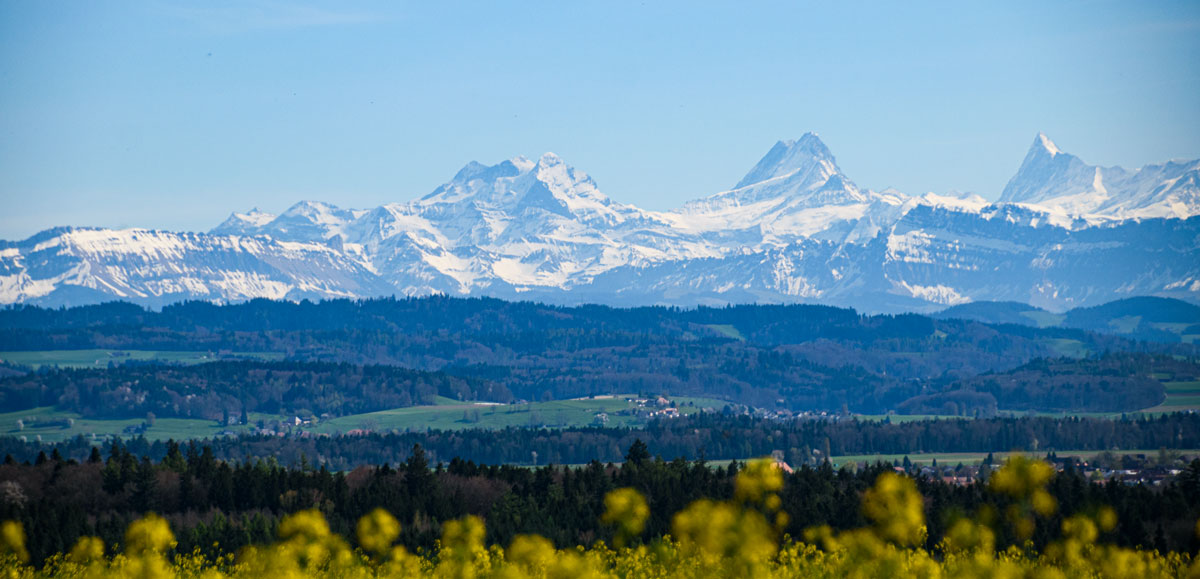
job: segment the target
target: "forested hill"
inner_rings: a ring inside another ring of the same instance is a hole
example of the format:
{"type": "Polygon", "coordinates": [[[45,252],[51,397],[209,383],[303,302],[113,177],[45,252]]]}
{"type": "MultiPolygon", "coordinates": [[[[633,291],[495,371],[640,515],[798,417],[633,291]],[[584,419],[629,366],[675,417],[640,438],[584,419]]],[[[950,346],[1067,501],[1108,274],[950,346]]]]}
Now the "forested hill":
{"type": "MultiPolygon", "coordinates": [[[[133,337],[140,331],[226,334],[243,332],[336,331],[436,332],[484,336],[584,329],[593,333],[651,334],[677,338],[732,337],[729,332],[712,326],[730,326],[741,338],[761,344],[794,343],[819,339],[846,340],[861,343],[910,338],[925,338],[936,331],[961,333],[971,322],[956,319],[942,320],[915,314],[864,316],[850,309],[813,305],[741,305],[713,308],[682,309],[673,307],[618,308],[595,305],[567,307],[528,302],[511,302],[495,299],[430,296],[422,298],[307,301],[295,302],[258,299],[228,306],[196,301],[170,305],[157,312],[124,302],[55,309],[18,305],[0,309],[0,329],[10,336],[21,330],[53,331],[56,336],[68,336],[73,329],[133,337]]],[[[1013,328],[1004,333],[1068,339],[1096,340],[1080,330],[1051,328],[1036,332],[1013,328]]]]}
{"type": "Polygon", "coordinates": [[[951,307],[933,316],[942,319],[958,318],[974,320],[992,324],[1017,324],[1038,327],[1053,327],[1070,328],[1114,334],[1133,339],[1168,343],[1193,342],[1200,337],[1200,305],[1176,299],[1151,296],[1138,296],[1115,301],[1092,307],[1076,308],[1063,313],[1054,313],[1027,304],[1016,302],[974,302],[951,307]]]}
{"type": "Polygon", "coordinates": [[[1159,376],[1191,381],[1200,376],[1200,366],[1196,362],[1173,358],[1126,354],[1107,354],[1099,357],[1080,359],[1038,359],[1006,372],[988,373],[959,380],[933,394],[917,396],[902,403],[898,408],[903,412],[915,414],[992,414],[987,410],[1001,407],[1011,410],[1077,411],[1108,412],[1151,407],[1163,401],[1166,391],[1159,376]]]}
{"type": "MultiPolygon", "coordinates": [[[[767,347],[825,340],[863,348],[909,346],[935,338],[943,345],[967,344],[992,351],[1026,340],[1075,340],[1096,351],[1142,349],[1128,340],[1065,328],[987,327],[978,321],[934,318],[915,314],[867,316],[848,309],[811,305],[749,305],[688,309],[653,307],[627,309],[593,305],[569,307],[491,299],[431,296],[423,298],[286,302],[258,299],[238,304],[220,305],[207,302],[185,302],[154,311],[124,302],[56,309],[14,305],[0,310],[0,348],[14,350],[42,347],[98,347],[108,345],[141,345],[196,350],[230,347],[255,350],[264,347],[250,336],[266,340],[295,333],[330,338],[392,334],[468,337],[476,341],[503,341],[517,349],[544,349],[539,337],[568,341],[561,345],[630,344],[670,340],[690,342],[741,340],[767,347]]],[[[291,346],[313,346],[301,339],[291,346]]]]}
{"type": "Polygon", "coordinates": [[[500,384],[476,379],[469,379],[390,366],[291,362],[216,362],[191,366],[137,364],[97,370],[66,370],[36,373],[0,380],[0,412],[46,406],[79,413],[83,417],[116,418],[140,418],[152,413],[158,417],[226,419],[251,412],[292,415],[344,416],[423,404],[435,404],[438,396],[459,400],[512,401],[512,394],[500,384]]]}
{"type": "MultiPolygon", "coordinates": [[[[122,302],[58,310],[19,306],[0,310],[0,351],[86,349],[224,352],[273,352],[289,361],[398,366],[428,372],[441,372],[469,381],[469,394],[486,400],[541,400],[633,392],[710,396],[758,407],[876,413],[899,408],[907,401],[960,388],[962,381],[989,373],[1006,372],[1035,360],[1100,356],[1104,352],[1126,357],[1142,352],[1194,356],[1197,348],[1188,344],[1155,344],[1081,330],[1004,325],[912,315],[865,316],[848,309],[801,305],[753,305],[687,310],[659,307],[624,309],[597,306],[557,307],[531,303],[435,296],[415,299],[339,300],[297,303],[256,300],[231,306],[189,301],[155,312],[122,302]]],[[[1137,410],[1161,401],[1161,386],[1144,381],[1154,362],[1117,366],[1137,369],[1133,389],[1111,388],[1100,396],[1097,381],[1077,380],[1078,388],[1048,405],[1036,380],[1024,388],[993,389],[965,399],[919,399],[906,408],[970,414],[1007,409],[1062,409],[1061,400],[1088,402],[1080,409],[1110,411],[1137,410]]],[[[246,402],[229,400],[229,413],[240,413],[246,402]]],[[[410,389],[407,397],[418,404],[419,393],[410,389]]],[[[360,379],[342,376],[337,379],[350,385],[360,379]]],[[[1196,373],[1186,369],[1180,380],[1196,373]]]]}

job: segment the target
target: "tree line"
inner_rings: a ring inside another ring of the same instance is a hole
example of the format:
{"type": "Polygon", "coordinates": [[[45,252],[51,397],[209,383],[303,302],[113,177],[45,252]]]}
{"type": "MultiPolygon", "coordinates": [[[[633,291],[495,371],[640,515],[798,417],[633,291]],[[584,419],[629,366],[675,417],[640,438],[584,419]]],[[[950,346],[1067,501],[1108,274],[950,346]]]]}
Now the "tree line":
{"type": "MultiPolygon", "coordinates": [[[[816,464],[829,456],[939,453],[1074,450],[1200,449],[1200,414],[1180,413],[1114,419],[1081,417],[999,417],[984,419],[951,419],[899,422],[846,419],[803,419],[779,420],[719,413],[705,413],[682,418],[653,420],[643,429],[597,427],[554,429],[509,428],[501,431],[474,429],[449,431],[431,430],[377,433],[354,436],[250,436],[215,438],[203,441],[217,459],[235,461],[270,459],[287,466],[314,465],[344,472],[365,464],[397,463],[407,460],[412,446],[421,445],[434,461],[447,461],[455,457],[480,463],[534,465],[621,461],[626,450],[635,440],[642,439],[667,459],[741,460],[780,452],[789,464],[816,464]]],[[[0,437],[0,454],[10,455],[18,462],[35,460],[39,454],[56,451],[69,459],[84,460],[94,444],[83,436],[52,445],[27,442],[11,437],[0,437]]],[[[119,443],[135,454],[161,460],[169,449],[164,441],[151,441],[139,436],[119,443]]]]}
{"type": "Polygon", "coordinates": [[[190,366],[138,363],[103,369],[50,369],[0,378],[0,411],[10,412],[46,405],[96,418],[138,418],[152,412],[159,417],[218,418],[250,412],[341,416],[435,402],[437,397],[498,402],[565,399],[584,396],[635,393],[709,396],[759,408],[880,414],[895,410],[904,413],[988,417],[1002,410],[1026,411],[1105,412],[1135,411],[1162,403],[1165,389],[1155,375],[1190,381],[1200,375],[1198,359],[1129,352],[1111,352],[1095,358],[1038,358],[1016,368],[958,378],[948,375],[928,380],[904,380],[851,364],[836,367],[811,361],[807,356],[785,347],[762,349],[729,342],[717,344],[680,342],[648,344],[641,347],[599,348],[549,352],[527,358],[504,356],[505,363],[454,363],[431,372],[389,365],[305,361],[301,358],[282,361],[218,361],[190,366]]]}
{"type": "Polygon", "coordinates": [[[478,379],[458,377],[439,372],[425,372],[390,366],[300,362],[238,362],[214,362],[188,366],[149,364],[136,364],[104,369],[67,369],[46,371],[0,379],[0,411],[16,411],[45,405],[95,418],[136,418],[145,416],[219,419],[255,412],[272,414],[341,416],[423,404],[435,404],[438,396],[459,400],[512,401],[512,395],[503,385],[478,379]]]}
{"type": "MultiPolygon", "coordinates": [[[[27,546],[35,561],[70,548],[80,536],[95,535],[120,547],[125,527],[151,509],[166,518],[178,539],[177,552],[232,550],[273,539],[280,518],[303,509],[319,509],[335,532],[352,537],[354,521],[379,506],[389,511],[404,524],[400,541],[411,549],[431,549],[444,521],[472,514],[486,519],[488,543],[508,545],[516,534],[539,533],[562,547],[613,541],[612,529],[598,523],[605,493],[618,487],[632,487],[647,497],[650,509],[643,540],[664,535],[670,528],[670,515],[699,498],[729,499],[740,463],[715,468],[702,460],[665,460],[652,456],[652,447],[637,439],[626,449],[621,466],[594,461],[576,468],[545,466],[536,469],[484,464],[458,458],[433,465],[421,445],[410,448],[406,460],[339,472],[306,464],[290,468],[270,460],[219,461],[209,445],[168,443],[161,461],[137,455],[126,444],[112,444],[106,457],[95,447],[84,460],[66,459],[56,451],[23,465],[10,457],[0,467],[0,518],[20,521],[29,534],[27,546]]],[[[1196,552],[1194,522],[1200,513],[1200,460],[1181,466],[1183,474],[1161,488],[1091,483],[1069,465],[1048,487],[1061,508],[1031,537],[1038,548],[1054,537],[1063,518],[1109,506],[1115,510],[1120,524],[1103,538],[1122,545],[1196,552]]],[[[790,516],[786,532],[799,537],[807,527],[827,524],[838,530],[864,526],[861,495],[890,464],[836,469],[824,461],[815,466],[804,465],[784,477],[780,508],[790,516]]],[[[929,528],[927,545],[937,544],[957,513],[1003,512],[1003,498],[985,491],[982,481],[962,487],[918,476],[929,528]]],[[[1021,542],[1017,537],[999,534],[1000,547],[1021,542]]]]}

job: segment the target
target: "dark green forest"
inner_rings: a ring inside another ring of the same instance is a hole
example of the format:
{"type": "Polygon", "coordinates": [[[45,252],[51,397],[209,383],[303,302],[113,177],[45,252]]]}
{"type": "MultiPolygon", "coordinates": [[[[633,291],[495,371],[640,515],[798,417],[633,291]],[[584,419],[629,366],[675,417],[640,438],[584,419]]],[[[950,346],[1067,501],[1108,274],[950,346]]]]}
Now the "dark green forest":
{"type": "Polygon", "coordinates": [[[438,395],[459,400],[486,400],[509,402],[513,396],[501,384],[391,366],[288,362],[215,362],[190,366],[135,364],[99,370],[55,370],[0,379],[0,409],[7,411],[46,406],[77,412],[86,417],[117,418],[140,418],[151,412],[157,416],[217,419],[251,411],[278,414],[324,415],[339,416],[423,404],[434,404],[438,395]]]}
{"type": "Polygon", "coordinates": [[[1135,296],[1095,306],[1076,308],[1057,315],[1027,304],[1015,302],[974,302],[951,307],[933,316],[944,319],[957,318],[975,320],[991,324],[1014,324],[1032,326],[1045,325],[1117,334],[1135,340],[1171,343],[1186,341],[1186,337],[1200,335],[1200,305],[1175,299],[1152,296],[1135,296]]]}
{"type": "Polygon", "coordinates": [[[761,305],[695,309],[661,308],[557,307],[538,304],[435,296],[416,299],[339,300],[297,303],[256,300],[230,306],[188,301],[155,312],[122,302],[57,310],[20,306],[0,310],[0,351],[88,348],[282,353],[288,361],[278,366],[215,365],[191,370],[118,369],[112,374],[35,375],[5,382],[4,409],[51,403],[67,408],[88,408],[83,397],[107,396],[122,417],[152,410],[161,416],[208,416],[280,409],[339,414],[361,408],[424,403],[433,389],[452,398],[547,400],[629,392],[711,396],[758,408],[879,414],[889,411],[989,416],[999,410],[1134,411],[1162,402],[1162,390],[1149,376],[1168,364],[1174,380],[1195,379],[1197,349],[1193,345],[1140,342],[1097,332],[937,319],[918,315],[866,316],[847,309],[802,305],[761,305]],[[362,366],[394,366],[443,374],[399,376],[394,382],[362,366]],[[214,392],[196,403],[178,404],[195,380],[211,384],[214,392]],[[151,402],[121,400],[111,395],[120,383],[144,391],[151,402]],[[297,386],[239,371],[294,375],[297,386]],[[380,400],[353,401],[355,382],[380,400]],[[336,384],[347,400],[331,400],[324,389],[336,384]],[[1128,371],[1126,375],[1092,378],[1115,367],[1128,371]],[[304,369],[297,362],[336,364],[304,369]]]}
{"type": "MultiPolygon", "coordinates": [[[[253,413],[341,416],[436,402],[437,395],[456,400],[514,401],[507,380],[497,378],[498,369],[458,367],[439,372],[422,372],[391,366],[296,362],[252,362],[244,361],[179,366],[138,363],[105,369],[49,370],[0,379],[0,411],[12,412],[46,405],[96,418],[135,418],[147,416],[219,419],[253,413]]],[[[815,365],[784,352],[760,352],[756,360],[718,360],[719,370],[689,381],[705,384],[697,392],[747,404],[760,399],[744,395],[753,384],[767,384],[785,403],[765,401],[768,407],[879,412],[895,409],[904,413],[992,417],[998,410],[1095,411],[1135,411],[1158,404],[1164,399],[1163,385],[1151,375],[1164,374],[1188,380],[1200,374],[1200,366],[1193,361],[1140,354],[1111,354],[1095,359],[1039,359],[1012,370],[969,378],[921,383],[891,380],[852,368],[836,370],[815,365]]],[[[621,387],[638,388],[637,393],[693,393],[677,381],[644,381],[628,384],[614,378],[602,394],[628,392],[621,387]]],[[[693,371],[673,369],[666,378],[693,371]]]]}
{"type": "Polygon", "coordinates": [[[1200,375],[1200,367],[1194,361],[1162,356],[1110,353],[1099,357],[1079,359],[1062,358],[1054,359],[1039,358],[1006,372],[990,372],[974,377],[957,380],[940,388],[936,393],[914,397],[899,404],[898,411],[912,414],[991,415],[996,409],[1074,412],[1110,412],[1146,408],[1162,402],[1165,395],[1164,387],[1155,375],[1165,375],[1181,380],[1193,380],[1200,375]]]}
{"type": "MultiPolygon", "coordinates": [[[[121,444],[112,445],[106,458],[96,448],[82,462],[41,454],[34,464],[20,464],[9,458],[0,468],[0,518],[20,520],[28,531],[28,548],[35,561],[69,548],[79,536],[94,535],[120,546],[126,525],[149,509],[167,517],[179,541],[177,552],[210,551],[218,544],[227,551],[272,538],[281,516],[303,509],[318,508],[330,522],[333,531],[352,537],[352,523],[377,506],[388,510],[403,522],[402,542],[411,548],[431,549],[444,521],[471,513],[486,519],[489,543],[506,544],[518,533],[538,533],[563,546],[612,540],[611,529],[598,524],[606,491],[631,486],[647,496],[651,513],[642,539],[660,536],[670,528],[669,516],[697,498],[729,499],[739,464],[714,468],[701,461],[653,459],[652,448],[635,439],[620,466],[593,461],[579,468],[490,466],[460,459],[432,466],[420,445],[409,450],[406,461],[339,472],[308,466],[287,468],[267,459],[232,463],[217,459],[209,446],[168,444],[161,461],[138,456],[121,444]]],[[[1200,510],[1200,462],[1180,467],[1183,474],[1161,488],[1090,483],[1068,461],[1048,489],[1061,507],[1032,537],[1036,546],[1043,547],[1065,517],[1108,505],[1118,513],[1119,526],[1103,538],[1118,544],[1196,552],[1198,545],[1192,529],[1200,510]]],[[[889,465],[835,469],[825,462],[813,467],[806,465],[785,476],[781,508],[791,516],[787,531],[797,535],[805,528],[826,523],[839,530],[863,526],[861,495],[889,465]]],[[[981,481],[961,487],[917,474],[920,491],[925,496],[930,546],[937,543],[954,515],[1004,509],[1002,496],[986,492],[981,481]]],[[[1014,543],[1014,537],[1000,534],[1001,546],[1014,543]]]]}

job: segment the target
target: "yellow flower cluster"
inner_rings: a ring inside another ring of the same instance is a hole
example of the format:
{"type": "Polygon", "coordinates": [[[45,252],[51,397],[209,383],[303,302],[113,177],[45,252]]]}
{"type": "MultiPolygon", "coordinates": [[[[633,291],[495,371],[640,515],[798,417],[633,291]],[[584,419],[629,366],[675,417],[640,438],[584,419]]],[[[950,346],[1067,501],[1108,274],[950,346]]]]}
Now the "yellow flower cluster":
{"type": "Polygon", "coordinates": [[[649,515],[649,507],[644,497],[633,488],[623,488],[611,492],[607,494],[604,501],[606,510],[600,519],[603,523],[617,526],[617,540],[620,545],[641,534],[644,528],[645,521],[649,515]]]}
{"type": "MultiPolygon", "coordinates": [[[[782,476],[770,461],[754,461],[738,476],[732,501],[700,500],[674,516],[671,536],[645,544],[612,549],[600,541],[591,546],[559,549],[542,536],[518,535],[507,548],[485,546],[485,526],[479,518],[469,517],[444,523],[442,541],[432,553],[418,555],[394,544],[401,531],[399,521],[381,509],[362,517],[355,529],[361,550],[352,549],[344,539],[332,533],[319,510],[298,512],[281,521],[276,543],[243,549],[239,554],[210,559],[197,552],[168,557],[176,542],[166,521],[152,514],[129,525],[123,553],[107,556],[99,538],[84,537],[66,554],[55,555],[38,568],[29,565],[23,528],[16,522],[0,523],[0,576],[31,579],[88,578],[201,579],[453,577],[457,578],[744,577],[876,577],[1115,578],[1200,577],[1200,565],[1183,554],[1128,549],[1096,543],[1101,531],[1112,529],[1117,520],[1110,508],[1090,516],[1072,516],[1062,523],[1061,537],[1040,554],[1028,548],[996,551],[994,529],[968,517],[953,523],[937,549],[923,549],[926,533],[923,500],[912,479],[888,472],[863,497],[864,514],[873,522],[869,527],[837,533],[827,527],[810,528],[801,542],[780,533],[787,520],[779,510],[782,476]]],[[[992,475],[990,489],[1012,500],[1018,532],[1052,514],[1056,508],[1045,489],[1054,471],[1046,464],[1016,457],[992,475]]],[[[603,521],[615,528],[621,541],[633,541],[642,531],[649,511],[644,497],[632,489],[619,489],[606,496],[603,521]]]]}
{"type": "Polygon", "coordinates": [[[1044,487],[1054,475],[1054,469],[1047,463],[1018,455],[1013,457],[989,479],[989,487],[992,491],[1009,497],[1015,501],[1006,508],[1005,515],[1018,537],[1026,539],[1032,536],[1035,526],[1035,515],[1045,517],[1054,513],[1057,508],[1055,500],[1044,487]]]}
{"type": "Polygon", "coordinates": [[[660,546],[659,559],[663,561],[678,559],[682,569],[690,569],[687,574],[703,574],[714,573],[723,576],[758,576],[765,572],[778,549],[778,529],[786,525],[786,514],[777,512],[782,502],[776,493],[783,486],[782,474],[772,461],[764,459],[750,462],[735,480],[734,502],[697,501],[675,515],[672,522],[672,530],[676,539],[673,543],[660,546]],[[768,516],[774,516],[774,525],[768,522],[768,516]]]}
{"type": "Polygon", "coordinates": [[[878,478],[874,487],[866,492],[863,498],[863,510],[865,515],[875,523],[875,530],[880,537],[901,545],[921,544],[925,542],[924,507],[923,500],[912,480],[893,473],[885,473],[878,478]]]}

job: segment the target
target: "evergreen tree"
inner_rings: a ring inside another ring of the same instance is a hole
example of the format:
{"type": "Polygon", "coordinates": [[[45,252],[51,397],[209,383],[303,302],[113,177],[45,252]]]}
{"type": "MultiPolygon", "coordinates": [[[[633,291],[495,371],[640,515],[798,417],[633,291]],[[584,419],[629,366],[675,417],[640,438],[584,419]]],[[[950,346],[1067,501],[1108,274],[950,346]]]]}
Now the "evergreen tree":
{"type": "Polygon", "coordinates": [[[652,457],[646,444],[638,437],[630,446],[625,457],[626,462],[635,465],[639,466],[652,457]]]}

